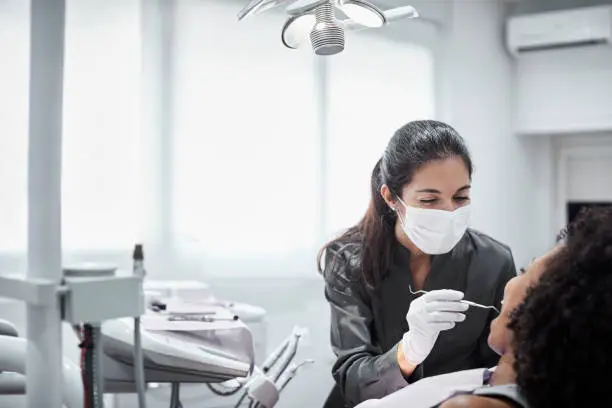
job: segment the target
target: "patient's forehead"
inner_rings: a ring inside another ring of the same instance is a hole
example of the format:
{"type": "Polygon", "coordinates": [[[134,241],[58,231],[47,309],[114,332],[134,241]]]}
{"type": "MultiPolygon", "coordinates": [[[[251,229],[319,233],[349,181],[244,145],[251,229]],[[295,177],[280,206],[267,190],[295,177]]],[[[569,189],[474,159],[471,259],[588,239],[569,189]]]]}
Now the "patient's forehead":
{"type": "Polygon", "coordinates": [[[547,252],[539,257],[533,259],[527,266],[522,274],[508,282],[504,296],[503,298],[514,297],[516,301],[521,301],[524,296],[526,289],[527,289],[538,281],[545,270],[548,262],[558,254],[562,246],[561,245],[557,245],[547,252]]]}
{"type": "Polygon", "coordinates": [[[558,255],[560,251],[563,247],[563,244],[558,244],[542,255],[538,257],[533,259],[531,263],[525,268],[525,272],[523,276],[525,277],[527,281],[532,282],[539,279],[543,272],[545,271],[547,263],[553,259],[558,255]]]}

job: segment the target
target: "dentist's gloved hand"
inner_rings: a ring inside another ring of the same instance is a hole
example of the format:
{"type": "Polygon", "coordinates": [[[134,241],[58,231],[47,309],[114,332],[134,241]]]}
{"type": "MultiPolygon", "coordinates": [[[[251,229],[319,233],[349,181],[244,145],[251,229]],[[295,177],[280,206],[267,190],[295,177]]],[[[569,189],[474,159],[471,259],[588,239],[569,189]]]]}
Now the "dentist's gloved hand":
{"type": "Polygon", "coordinates": [[[464,296],[463,292],[452,290],[433,290],[412,301],[406,317],[410,330],[404,334],[402,341],[402,351],[407,361],[415,366],[422,363],[432,350],[441,331],[452,329],[456,323],[465,320],[464,312],[468,309],[468,305],[459,302],[464,296]]]}

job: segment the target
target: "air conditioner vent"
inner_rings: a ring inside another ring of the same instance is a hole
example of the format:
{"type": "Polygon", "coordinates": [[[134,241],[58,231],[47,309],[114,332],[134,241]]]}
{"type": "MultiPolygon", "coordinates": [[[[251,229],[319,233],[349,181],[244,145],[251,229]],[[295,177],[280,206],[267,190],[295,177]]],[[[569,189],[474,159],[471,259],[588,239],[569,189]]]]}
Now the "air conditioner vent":
{"type": "Polygon", "coordinates": [[[604,45],[610,43],[605,39],[601,39],[597,40],[595,39],[593,40],[586,40],[555,44],[535,45],[526,46],[518,47],[517,50],[520,53],[524,53],[541,51],[563,49],[579,47],[604,45]]]}

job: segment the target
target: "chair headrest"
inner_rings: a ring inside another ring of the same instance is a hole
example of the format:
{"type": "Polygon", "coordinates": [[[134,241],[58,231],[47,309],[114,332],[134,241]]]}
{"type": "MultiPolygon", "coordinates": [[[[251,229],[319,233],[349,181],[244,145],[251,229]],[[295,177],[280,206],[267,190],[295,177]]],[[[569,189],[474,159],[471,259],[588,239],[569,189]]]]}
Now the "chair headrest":
{"type": "Polygon", "coordinates": [[[4,320],[0,319],[0,336],[20,337],[16,327],[11,322],[4,320]]]}

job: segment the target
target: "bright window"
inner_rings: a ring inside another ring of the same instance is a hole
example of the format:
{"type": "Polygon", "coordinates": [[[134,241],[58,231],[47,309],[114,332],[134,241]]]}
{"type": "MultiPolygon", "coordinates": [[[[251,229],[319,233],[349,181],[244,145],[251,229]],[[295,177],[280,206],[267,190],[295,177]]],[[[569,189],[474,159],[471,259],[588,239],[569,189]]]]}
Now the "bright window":
{"type": "Polygon", "coordinates": [[[0,228],[0,251],[24,250],[27,238],[27,152],[28,118],[29,60],[29,2],[20,0],[10,0],[0,2],[0,55],[5,56],[0,64],[0,228]]]}
{"type": "Polygon", "coordinates": [[[140,233],[138,216],[142,182],[140,178],[141,161],[140,112],[140,21],[138,0],[98,0],[92,1],[72,0],[67,2],[67,11],[64,115],[63,184],[63,245],[66,250],[92,250],[127,249],[128,253],[140,233]]]}
{"type": "MultiPolygon", "coordinates": [[[[66,251],[94,251],[130,248],[139,233],[137,217],[140,181],[140,41],[138,0],[72,0],[67,2],[63,134],[63,246],[66,251]]],[[[27,160],[29,73],[29,1],[11,0],[0,4],[0,54],[7,56],[0,65],[0,169],[0,251],[23,252],[27,245],[27,160]]]]}
{"type": "Polygon", "coordinates": [[[198,241],[202,257],[239,260],[246,258],[282,255],[313,248],[317,237],[317,176],[319,137],[316,126],[313,61],[310,52],[292,52],[282,47],[279,34],[283,20],[279,16],[263,14],[238,24],[236,18],[240,3],[200,0],[178,2],[177,22],[175,87],[174,146],[174,221],[177,235],[198,241]]]}
{"type": "Polygon", "coordinates": [[[396,42],[371,34],[360,34],[350,33],[347,37],[346,49],[343,53],[330,59],[330,106],[329,115],[330,137],[328,142],[329,156],[328,168],[327,217],[327,232],[333,235],[357,223],[366,211],[370,197],[370,178],[373,167],[383,153],[387,143],[397,129],[409,121],[432,118],[434,114],[433,63],[431,52],[420,46],[396,42]]]}
{"type": "MultiPolygon", "coordinates": [[[[238,23],[235,15],[243,4],[216,0],[183,0],[176,3],[173,61],[171,74],[172,100],[167,119],[171,119],[171,148],[166,158],[171,166],[171,189],[161,192],[171,198],[171,248],[161,248],[171,254],[194,243],[198,274],[244,268],[249,274],[288,273],[301,269],[310,274],[314,268],[315,250],[321,243],[321,233],[332,233],[356,223],[367,208],[370,172],[394,131],[407,121],[433,116],[433,64],[431,54],[425,48],[384,40],[374,35],[349,33],[345,53],[327,58],[330,67],[328,120],[329,130],[327,166],[321,166],[321,134],[318,127],[314,62],[311,50],[294,51],[283,48],[279,34],[285,17],[280,13],[266,13],[238,23]],[[320,170],[324,169],[328,188],[323,198],[319,194],[320,170]],[[326,231],[319,230],[324,214],[326,231]]],[[[141,135],[141,2],[137,0],[67,0],[64,113],[63,178],[63,245],[67,253],[127,251],[140,238],[142,213],[147,212],[144,187],[166,188],[142,169],[156,165],[158,157],[147,157],[148,148],[141,135]]],[[[0,53],[12,56],[0,64],[0,244],[0,252],[23,253],[27,242],[27,161],[29,33],[29,5],[25,0],[4,0],[0,6],[0,53]]]]}

